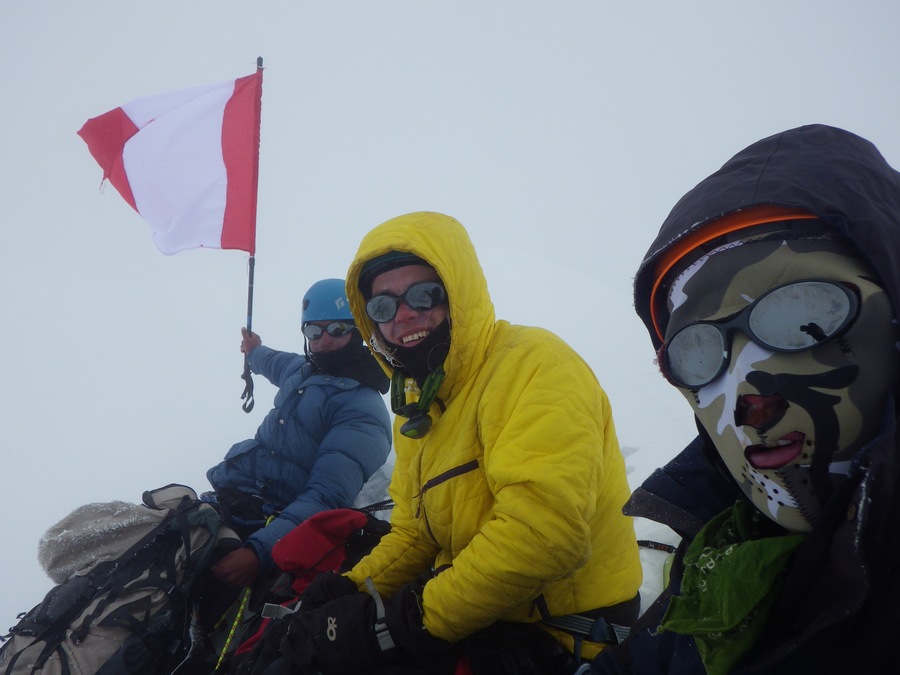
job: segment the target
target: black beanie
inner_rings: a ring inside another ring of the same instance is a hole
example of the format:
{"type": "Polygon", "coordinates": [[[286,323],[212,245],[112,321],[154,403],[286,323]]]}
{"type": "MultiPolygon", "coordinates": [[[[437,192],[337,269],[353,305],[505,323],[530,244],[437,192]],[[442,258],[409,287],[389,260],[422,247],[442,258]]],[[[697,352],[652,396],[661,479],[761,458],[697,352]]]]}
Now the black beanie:
{"type": "Polygon", "coordinates": [[[413,265],[422,265],[434,268],[427,261],[409,252],[393,250],[367,261],[363,266],[359,276],[358,287],[366,301],[372,298],[372,283],[377,276],[392,269],[413,265]]]}

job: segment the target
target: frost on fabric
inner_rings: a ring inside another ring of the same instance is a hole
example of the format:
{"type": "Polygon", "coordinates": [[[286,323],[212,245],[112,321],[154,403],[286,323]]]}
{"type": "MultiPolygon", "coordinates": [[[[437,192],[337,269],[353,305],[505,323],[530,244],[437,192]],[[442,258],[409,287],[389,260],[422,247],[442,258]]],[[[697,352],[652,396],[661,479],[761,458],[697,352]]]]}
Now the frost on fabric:
{"type": "Polygon", "coordinates": [[[45,532],[38,543],[38,561],[45,573],[57,584],[63,583],[71,576],[100,562],[116,559],[125,551],[151,531],[164,518],[165,512],[151,509],[144,506],[120,501],[87,504],[77,508],[45,532]]]}
{"type": "MultiPolygon", "coordinates": [[[[389,498],[388,490],[394,465],[395,457],[393,449],[386,461],[369,479],[364,485],[353,504],[353,508],[363,508],[383,501],[389,498]]],[[[391,509],[387,508],[371,514],[375,517],[389,522],[391,509]]]]}

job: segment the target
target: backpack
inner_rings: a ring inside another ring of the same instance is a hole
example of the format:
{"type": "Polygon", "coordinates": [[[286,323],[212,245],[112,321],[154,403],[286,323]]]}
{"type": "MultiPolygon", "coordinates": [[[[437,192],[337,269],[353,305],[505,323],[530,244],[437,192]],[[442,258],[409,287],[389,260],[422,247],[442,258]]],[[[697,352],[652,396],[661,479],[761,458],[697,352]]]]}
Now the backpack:
{"type": "Polygon", "coordinates": [[[174,484],[143,494],[143,506],[119,502],[81,506],[46,533],[39,547],[39,558],[56,585],[41,602],[22,617],[0,649],[0,675],[21,675],[35,673],[58,675],[116,674],[147,675],[170,673],[190,645],[187,634],[191,610],[191,590],[215,550],[220,518],[212,506],[200,502],[192,488],[174,484]]]}

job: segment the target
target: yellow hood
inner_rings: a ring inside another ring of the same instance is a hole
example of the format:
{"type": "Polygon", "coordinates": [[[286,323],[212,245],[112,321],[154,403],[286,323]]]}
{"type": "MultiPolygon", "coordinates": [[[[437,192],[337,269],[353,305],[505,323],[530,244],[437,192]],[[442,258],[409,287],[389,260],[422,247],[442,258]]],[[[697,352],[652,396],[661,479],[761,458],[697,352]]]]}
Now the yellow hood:
{"type": "MultiPolygon", "coordinates": [[[[361,271],[367,262],[391,251],[410,252],[428,262],[434,267],[444,284],[448,294],[451,329],[450,350],[444,365],[446,377],[437,396],[448,403],[472,374],[473,365],[482,363],[494,329],[495,315],[485,277],[472,242],[463,226],[453,218],[436,212],[415,212],[391,219],[375,228],[364,237],[347,274],[347,295],[362,336],[369,343],[376,326],[366,315],[363,296],[358,286],[361,271]]],[[[376,353],[379,362],[389,377],[393,372],[391,366],[381,355],[376,353]]]]}

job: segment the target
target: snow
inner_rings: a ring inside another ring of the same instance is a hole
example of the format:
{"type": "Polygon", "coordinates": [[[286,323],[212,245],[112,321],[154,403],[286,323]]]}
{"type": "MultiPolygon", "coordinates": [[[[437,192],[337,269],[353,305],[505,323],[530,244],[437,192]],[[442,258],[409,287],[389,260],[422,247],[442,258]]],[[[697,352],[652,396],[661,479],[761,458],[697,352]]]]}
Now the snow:
{"type": "Polygon", "coordinates": [[[38,562],[50,579],[57,584],[63,583],[73,574],[100,562],[112,560],[154,528],[162,519],[161,513],[140,505],[116,500],[109,502],[90,503],[77,508],[48,530],[41,538],[38,545],[38,562]]]}

